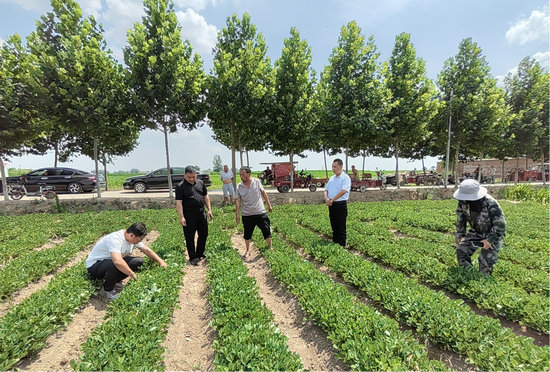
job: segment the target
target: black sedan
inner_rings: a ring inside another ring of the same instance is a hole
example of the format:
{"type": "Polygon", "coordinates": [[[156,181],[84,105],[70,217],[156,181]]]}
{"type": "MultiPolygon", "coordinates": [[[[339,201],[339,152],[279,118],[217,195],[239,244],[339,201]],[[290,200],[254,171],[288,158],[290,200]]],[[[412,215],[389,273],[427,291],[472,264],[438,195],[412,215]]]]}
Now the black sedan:
{"type": "MultiPolygon", "coordinates": [[[[168,189],[168,173],[167,168],[161,168],[144,175],[134,176],[126,179],[123,184],[124,189],[129,190],[134,190],[135,192],[142,193],[150,189],[168,189]]],[[[185,169],[184,167],[171,167],[172,181],[174,189],[178,183],[184,179],[185,169]]],[[[209,174],[197,174],[197,178],[202,180],[206,187],[208,187],[212,185],[209,174]]]]}
{"type": "MultiPolygon", "coordinates": [[[[40,182],[47,186],[53,186],[56,192],[81,193],[95,190],[96,184],[96,178],[94,174],[77,169],[61,167],[52,167],[50,168],[41,168],[20,176],[7,177],[7,183],[16,182],[23,178],[26,181],[25,186],[28,192],[38,191],[40,182]]],[[[1,190],[1,182],[0,187],[1,190]]]]}

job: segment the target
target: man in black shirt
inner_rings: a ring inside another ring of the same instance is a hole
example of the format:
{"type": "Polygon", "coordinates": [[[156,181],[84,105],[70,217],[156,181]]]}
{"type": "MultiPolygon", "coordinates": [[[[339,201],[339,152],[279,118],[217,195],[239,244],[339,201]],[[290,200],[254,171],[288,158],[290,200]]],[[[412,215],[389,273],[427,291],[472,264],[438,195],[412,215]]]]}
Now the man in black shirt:
{"type": "Polygon", "coordinates": [[[204,254],[206,241],[208,233],[207,215],[212,221],[212,216],[210,199],[207,193],[207,188],[200,179],[197,179],[197,174],[193,166],[187,166],[185,169],[184,180],[179,183],[176,187],[176,209],[180,218],[180,223],[183,227],[184,234],[188,253],[191,264],[197,266],[200,260],[205,257],[204,254]],[[195,233],[198,233],[198,237],[196,247],[195,244],[195,233]],[[205,205],[207,209],[205,212],[205,205]]]}

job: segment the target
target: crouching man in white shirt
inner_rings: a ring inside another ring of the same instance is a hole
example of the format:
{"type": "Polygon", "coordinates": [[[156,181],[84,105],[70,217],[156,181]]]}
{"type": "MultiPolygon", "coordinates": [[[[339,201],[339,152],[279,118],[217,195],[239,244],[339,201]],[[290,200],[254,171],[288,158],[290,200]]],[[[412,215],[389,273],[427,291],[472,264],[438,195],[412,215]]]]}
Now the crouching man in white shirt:
{"type": "Polygon", "coordinates": [[[142,241],[147,234],[147,228],[143,223],[137,222],[125,230],[120,230],[109,234],[101,239],[94,247],[86,259],[86,266],[89,274],[92,279],[105,279],[103,286],[99,291],[99,295],[109,301],[118,298],[123,286],[121,281],[129,276],[131,279],[137,279],[135,271],[143,265],[143,258],[130,256],[134,246],[147,256],[155,261],[162,267],[167,267],[167,265],[155,252],[146,246],[142,241]]]}

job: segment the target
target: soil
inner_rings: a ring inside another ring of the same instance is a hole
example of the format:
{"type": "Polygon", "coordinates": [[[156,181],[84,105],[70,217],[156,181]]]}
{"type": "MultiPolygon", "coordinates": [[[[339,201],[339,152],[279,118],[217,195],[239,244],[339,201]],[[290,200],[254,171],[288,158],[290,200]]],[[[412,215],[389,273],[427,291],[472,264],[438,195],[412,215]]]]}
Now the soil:
{"type": "Polygon", "coordinates": [[[167,370],[213,370],[214,351],[212,346],[216,333],[209,325],[212,315],[211,309],[206,299],[208,291],[206,281],[207,264],[203,259],[198,266],[193,266],[188,261],[185,271],[182,287],[179,294],[179,308],[174,311],[164,344],[166,349],[164,362],[167,370]]]}
{"type": "MultiPolygon", "coordinates": [[[[299,355],[306,370],[334,370],[341,371],[351,369],[335,357],[336,352],[326,334],[322,329],[307,319],[307,314],[301,309],[295,296],[290,293],[273,275],[266,260],[262,257],[251,242],[250,254],[244,261],[249,271],[249,275],[255,279],[259,288],[258,292],[265,305],[274,315],[275,324],[288,338],[288,348],[299,355]]],[[[244,239],[240,233],[232,236],[233,245],[242,256],[246,250],[244,239]]]]}
{"type": "MultiPolygon", "coordinates": [[[[71,370],[70,363],[71,360],[78,360],[81,354],[80,346],[87,340],[94,328],[102,322],[106,314],[108,305],[104,300],[97,295],[92,295],[88,303],[79,309],[74,315],[72,320],[66,328],[62,329],[50,336],[46,342],[46,346],[36,354],[23,359],[14,367],[24,370],[35,371],[42,371],[51,370],[60,371],[71,370]]],[[[159,235],[158,231],[151,231],[142,242],[148,246],[157,239],[159,235]]],[[[71,260],[72,265],[76,264],[86,257],[93,245],[89,249],[79,253],[78,258],[71,260]]],[[[135,249],[133,255],[140,255],[139,250],[135,249]]],[[[63,269],[70,267],[68,263],[63,269]]]]}

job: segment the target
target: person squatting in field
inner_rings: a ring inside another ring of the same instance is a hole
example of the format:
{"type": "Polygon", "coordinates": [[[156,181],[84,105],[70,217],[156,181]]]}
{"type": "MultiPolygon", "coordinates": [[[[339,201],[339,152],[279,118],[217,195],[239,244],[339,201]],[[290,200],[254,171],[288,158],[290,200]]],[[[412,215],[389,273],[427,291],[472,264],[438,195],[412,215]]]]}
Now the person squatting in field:
{"type": "Polygon", "coordinates": [[[131,279],[137,279],[135,272],[143,265],[144,259],[139,257],[130,256],[134,246],[147,256],[155,261],[162,267],[167,268],[166,263],[152,250],[146,246],[142,241],[147,234],[147,228],[142,222],[136,222],[125,230],[120,230],[109,234],[101,239],[93,248],[86,260],[86,266],[91,279],[104,279],[104,283],[98,294],[108,301],[118,298],[123,287],[121,281],[129,276],[131,279]]]}
{"type": "Polygon", "coordinates": [[[472,266],[471,257],[477,249],[481,248],[478,260],[480,272],[486,275],[491,275],[498,258],[498,253],[503,244],[506,228],[506,221],[502,210],[498,202],[491,196],[487,194],[487,189],[479,185],[478,181],[471,179],[466,179],[460,185],[453,197],[458,200],[456,232],[457,255],[458,265],[463,267],[472,266]],[[466,231],[467,222],[470,226],[470,230],[466,231]]]}
{"type": "Polygon", "coordinates": [[[208,226],[207,217],[213,219],[211,204],[210,199],[207,193],[207,189],[202,180],[197,179],[197,172],[193,166],[188,166],[185,168],[184,179],[176,186],[176,209],[180,219],[180,223],[183,227],[184,235],[190,262],[192,265],[197,266],[200,260],[206,257],[204,255],[208,231],[208,226]],[[195,234],[198,234],[196,246],[195,243],[195,234]]]}
{"type": "Polygon", "coordinates": [[[249,167],[241,167],[240,172],[241,182],[237,185],[236,196],[236,223],[240,223],[240,217],[242,213],[246,251],[243,257],[245,258],[249,256],[250,243],[255,226],[259,227],[268,246],[272,248],[270,220],[266,212],[262,198],[263,196],[270,212],[274,211],[267,194],[264,189],[259,179],[251,177],[251,171],[249,167]]]}

